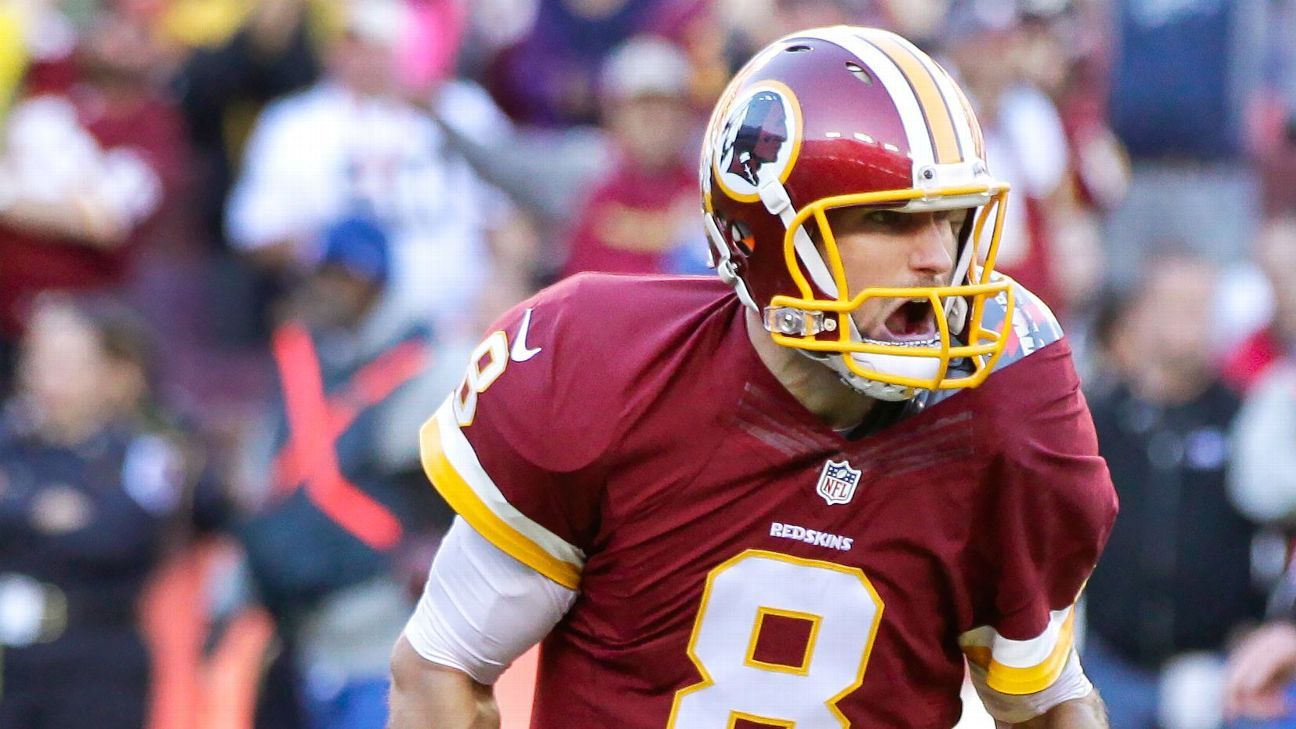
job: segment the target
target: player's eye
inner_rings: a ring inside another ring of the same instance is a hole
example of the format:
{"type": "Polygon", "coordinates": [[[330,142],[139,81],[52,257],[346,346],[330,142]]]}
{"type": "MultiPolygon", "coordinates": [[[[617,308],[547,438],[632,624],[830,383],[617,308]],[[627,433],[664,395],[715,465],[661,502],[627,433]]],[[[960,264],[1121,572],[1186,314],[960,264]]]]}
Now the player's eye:
{"type": "Polygon", "coordinates": [[[905,218],[904,214],[893,210],[873,210],[864,214],[864,221],[871,226],[888,228],[901,226],[905,222],[905,218]]]}

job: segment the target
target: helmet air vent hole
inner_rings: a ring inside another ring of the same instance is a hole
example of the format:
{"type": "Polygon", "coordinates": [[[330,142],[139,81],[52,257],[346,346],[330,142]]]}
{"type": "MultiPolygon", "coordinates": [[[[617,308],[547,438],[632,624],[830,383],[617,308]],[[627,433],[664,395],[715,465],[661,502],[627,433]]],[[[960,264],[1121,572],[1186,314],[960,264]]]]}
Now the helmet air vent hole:
{"type": "Polygon", "coordinates": [[[845,65],[848,71],[857,78],[868,85],[872,85],[874,83],[873,78],[866,69],[856,63],[848,61],[845,65]]]}
{"type": "Polygon", "coordinates": [[[810,46],[804,45],[795,45],[789,47],[785,49],[785,52],[792,53],[800,53],[807,52],[812,50],[810,46]]]}

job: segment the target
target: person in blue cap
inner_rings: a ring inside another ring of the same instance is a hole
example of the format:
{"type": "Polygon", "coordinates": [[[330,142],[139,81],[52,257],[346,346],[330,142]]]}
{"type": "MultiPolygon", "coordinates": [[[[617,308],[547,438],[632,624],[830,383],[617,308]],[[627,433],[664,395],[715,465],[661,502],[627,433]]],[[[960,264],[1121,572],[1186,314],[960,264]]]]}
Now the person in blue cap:
{"type": "Polygon", "coordinates": [[[285,318],[298,318],[318,329],[327,331],[331,336],[358,334],[379,303],[390,278],[391,262],[390,246],[387,232],[380,224],[366,217],[347,217],[327,228],[322,234],[321,259],[300,286],[289,294],[285,318]]]}
{"type": "Polygon", "coordinates": [[[271,611],[296,673],[300,709],[311,729],[380,729],[386,721],[388,649],[415,597],[400,572],[410,550],[435,526],[436,514],[445,512],[419,480],[416,454],[404,463],[385,457],[392,408],[428,370],[432,362],[432,334],[421,325],[392,336],[377,315],[392,271],[387,231],[370,219],[352,216],[325,229],[317,265],[287,297],[271,340],[280,391],[268,409],[261,437],[245,451],[244,467],[257,494],[238,530],[247,554],[248,573],[255,596],[271,611]]]}

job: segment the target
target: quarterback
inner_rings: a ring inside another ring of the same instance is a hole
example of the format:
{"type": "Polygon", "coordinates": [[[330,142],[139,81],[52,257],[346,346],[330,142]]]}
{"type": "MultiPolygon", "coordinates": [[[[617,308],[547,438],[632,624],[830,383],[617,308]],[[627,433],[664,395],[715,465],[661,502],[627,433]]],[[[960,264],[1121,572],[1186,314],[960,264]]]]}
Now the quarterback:
{"type": "Polygon", "coordinates": [[[458,516],[436,559],[422,598],[394,652],[392,729],[493,727],[499,722],[489,686],[530,645],[542,643],[532,726],[546,729],[838,729],[842,727],[950,727],[958,721],[965,660],[982,701],[1002,726],[1104,727],[1103,709],[1073,648],[1074,605],[1103,548],[1117,503],[1070,360],[1068,344],[1048,310],[1031,294],[993,269],[1009,189],[990,175],[978,122],[952,78],[927,55],[899,36],[871,28],[833,27],[792,34],[762,51],[739,72],[716,106],[703,143],[700,190],[716,279],[582,275],[548,289],[504,316],[473,354],[465,378],[420,432],[426,472],[458,516]]]}

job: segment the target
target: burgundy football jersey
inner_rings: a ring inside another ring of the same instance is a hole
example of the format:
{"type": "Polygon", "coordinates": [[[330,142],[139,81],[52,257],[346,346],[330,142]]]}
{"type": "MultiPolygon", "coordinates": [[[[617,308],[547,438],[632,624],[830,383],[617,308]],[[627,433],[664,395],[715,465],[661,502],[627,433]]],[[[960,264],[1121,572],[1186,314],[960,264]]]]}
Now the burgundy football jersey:
{"type": "Polygon", "coordinates": [[[907,416],[871,435],[852,440],[818,421],[765,368],[748,339],[741,303],[723,283],[709,279],[579,275],[511,310],[475,352],[464,382],[422,430],[425,468],[438,489],[461,516],[501,549],[580,595],[542,645],[532,727],[657,729],[948,727],[958,721],[965,655],[987,673],[991,688],[1010,695],[1038,692],[1055,681],[1072,650],[1072,605],[1099,556],[1115,514],[1117,502],[1064,341],[1047,311],[1019,287],[1013,338],[1001,365],[980,388],[911,404],[907,416]]]}

